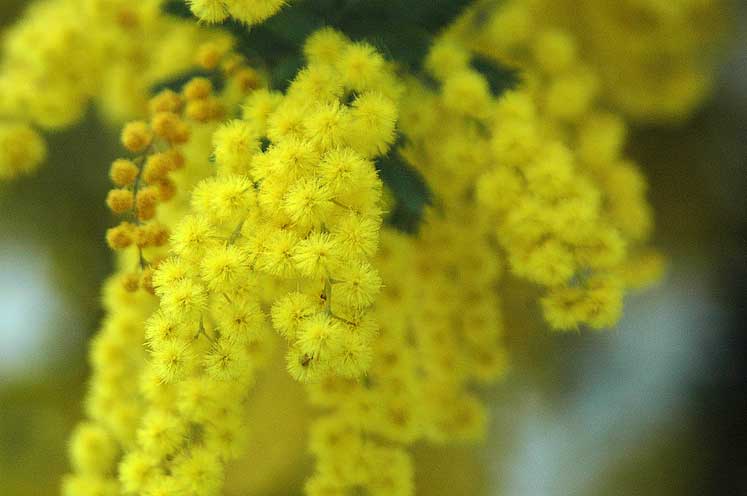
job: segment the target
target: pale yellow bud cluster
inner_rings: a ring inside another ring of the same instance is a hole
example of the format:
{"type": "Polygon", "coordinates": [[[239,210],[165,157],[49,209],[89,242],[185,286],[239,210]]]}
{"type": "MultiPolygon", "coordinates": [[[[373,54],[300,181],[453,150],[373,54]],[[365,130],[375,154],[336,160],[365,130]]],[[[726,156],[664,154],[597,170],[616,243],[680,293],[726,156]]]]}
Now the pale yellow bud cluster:
{"type": "Polygon", "coordinates": [[[121,140],[123,147],[136,156],[132,159],[117,159],[112,163],[109,176],[116,187],[108,192],[106,201],[109,208],[116,215],[130,217],[108,231],[106,238],[110,247],[115,250],[123,250],[135,245],[139,252],[139,269],[124,280],[125,286],[132,292],[141,287],[153,293],[153,272],[149,262],[143,257],[143,250],[167,245],[169,230],[155,219],[157,206],[172,199],[177,191],[176,183],[171,177],[173,172],[185,168],[185,159],[182,149],[189,140],[191,133],[191,123],[203,124],[218,120],[223,116],[224,108],[219,97],[213,94],[213,87],[208,79],[197,77],[186,83],[180,94],[170,90],[164,90],[152,98],[149,103],[150,121],[134,121],[126,124],[121,134],[121,140]]]}

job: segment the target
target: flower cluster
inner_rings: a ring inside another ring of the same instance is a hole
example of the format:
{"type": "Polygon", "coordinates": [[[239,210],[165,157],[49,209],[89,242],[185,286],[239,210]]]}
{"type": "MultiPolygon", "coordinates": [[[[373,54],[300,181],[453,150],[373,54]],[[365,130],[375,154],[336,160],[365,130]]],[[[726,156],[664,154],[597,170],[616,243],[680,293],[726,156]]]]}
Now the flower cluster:
{"type": "Polygon", "coordinates": [[[176,194],[177,185],[171,177],[173,172],[182,169],[185,164],[185,158],[180,148],[189,141],[191,130],[190,122],[203,123],[220,120],[225,110],[218,98],[212,95],[213,91],[210,81],[203,78],[194,78],[186,84],[180,95],[171,90],[164,90],[150,101],[150,121],[134,121],[127,124],[121,133],[121,142],[128,151],[138,155],[133,159],[116,159],[110,167],[110,178],[116,187],[108,192],[106,203],[113,213],[121,216],[127,215],[131,218],[108,230],[106,238],[110,247],[115,250],[123,250],[135,245],[138,249],[139,260],[137,272],[129,275],[124,283],[131,292],[141,287],[153,293],[152,279],[153,271],[143,253],[150,248],[165,246],[169,235],[167,228],[155,219],[158,204],[172,199],[176,194]]]}
{"type": "MultiPolygon", "coordinates": [[[[722,40],[725,26],[732,15],[729,2],[690,0],[639,0],[620,2],[553,0],[512,0],[497,8],[491,0],[479,0],[471,6],[468,14],[453,26],[468,36],[470,46],[479,53],[492,58],[524,64],[529,56],[536,59],[534,63],[562,79],[569,76],[568,63],[583,61],[593,73],[599,95],[625,114],[639,121],[670,121],[684,118],[708,95],[715,75],[713,54],[718,43],[722,40]],[[474,30],[475,22],[481,27],[474,30]]],[[[558,81],[557,86],[569,85],[558,81]]]]}
{"type": "Polygon", "coordinates": [[[722,41],[726,23],[734,15],[728,2],[702,2],[698,0],[676,0],[669,2],[654,0],[641,0],[634,2],[609,3],[589,1],[583,2],[563,2],[543,1],[539,7],[545,19],[552,18],[559,27],[570,32],[578,44],[582,44],[584,57],[597,70],[604,97],[626,114],[636,119],[646,121],[675,121],[686,117],[712,90],[715,73],[713,54],[716,42],[722,41]],[[573,19],[567,16],[574,9],[573,19]],[[636,19],[645,19],[644,23],[636,22],[636,19]]]}
{"type": "MultiPolygon", "coordinates": [[[[118,271],[106,285],[104,299],[107,316],[91,350],[92,380],[87,405],[88,420],[78,426],[71,443],[71,458],[75,473],[65,478],[64,491],[69,495],[139,493],[146,489],[152,492],[172,490],[171,479],[162,480],[149,470],[163,448],[152,448],[159,441],[149,438],[159,429],[175,425],[173,410],[176,391],[162,381],[143,345],[148,342],[175,337],[172,331],[163,330],[154,314],[159,302],[153,282],[154,268],[163,265],[168,266],[169,230],[189,210],[189,197],[196,183],[209,173],[204,169],[211,149],[211,137],[228,104],[260,84],[259,76],[221,44],[210,42],[198,48],[198,65],[220,67],[228,84],[219,94],[214,91],[210,82],[203,78],[192,78],[178,93],[165,89],[148,102],[150,120],[126,123],[121,136],[122,145],[136,158],[115,160],[110,169],[110,178],[117,188],[108,193],[107,203],[114,212],[129,215],[132,219],[110,230],[107,237],[118,256],[118,271]],[[154,201],[142,201],[142,191],[152,191],[154,201]],[[156,481],[145,486],[146,474],[156,481]],[[103,458],[101,449],[107,449],[103,458]]],[[[215,443],[218,436],[235,438],[228,450],[236,450],[243,432],[221,426],[211,434],[215,443]]],[[[210,384],[207,388],[212,394],[233,395],[242,385],[210,384]]],[[[204,398],[196,397],[190,408],[207,408],[204,398]]],[[[185,421],[178,425],[210,431],[185,421]]],[[[196,381],[192,391],[196,394],[205,389],[196,381]]],[[[226,419],[220,413],[211,411],[217,422],[226,419]]]]}
{"type": "MultiPolygon", "coordinates": [[[[140,331],[150,355],[139,369],[138,403],[142,408],[135,431],[135,442],[119,447],[124,453],[118,465],[118,481],[125,493],[214,495],[221,488],[225,463],[241,454],[247,429],[241,417],[250,386],[273,346],[265,313],[270,313],[274,327],[288,342],[288,369],[299,381],[317,381],[326,376],[358,378],[370,367],[378,327],[370,310],[382,282],[372,262],[382,221],[381,183],[372,160],[386,152],[394,140],[399,86],[388,63],[369,45],[352,42],[337,32],[324,30],[311,37],[306,47],[309,62],[283,95],[263,89],[252,92],[244,104],[244,118],[226,122],[213,132],[213,153],[217,166],[215,175],[201,181],[191,190],[189,207],[182,208],[168,243],[170,255],[154,264],[150,285],[161,303],[140,331]]],[[[199,79],[189,82],[180,95],[165,91],[151,101],[152,121],[129,123],[122,134],[123,145],[134,153],[150,152],[141,167],[130,161],[116,161],[111,174],[116,184],[150,183],[151,167],[164,154],[191,155],[192,150],[152,149],[155,137],[168,144],[180,144],[187,135],[177,131],[171,138],[163,136],[157,123],[168,114],[171,130],[181,130],[183,100],[209,98],[208,83],[199,79]]],[[[68,491],[77,490],[94,479],[80,474],[68,479],[68,491]]],[[[164,216],[152,210],[143,216],[137,200],[133,201],[138,222],[164,216]]],[[[109,203],[114,211],[125,212],[133,207],[132,195],[126,208],[117,208],[110,192],[109,203]]],[[[164,174],[154,174],[153,182],[165,180],[164,174]]]]}
{"type": "Polygon", "coordinates": [[[258,202],[268,225],[255,235],[258,271],[283,279],[303,281],[303,286],[277,300],[272,307],[273,326],[289,343],[288,368],[292,375],[303,382],[331,373],[355,378],[366,370],[371,358],[371,342],[377,330],[369,311],[381,286],[381,278],[369,260],[376,251],[382,218],[381,201],[382,185],[372,160],[387,151],[395,136],[397,83],[385,60],[368,44],[351,42],[335,31],[322,29],[308,40],[305,50],[309,63],[292,82],[285,97],[277,98],[271,94],[257,95],[245,105],[245,114],[253,123],[266,104],[276,106],[266,118],[266,128],[262,130],[269,143],[267,150],[253,157],[249,168],[251,177],[258,185],[258,202]]]}
{"type": "Polygon", "coordinates": [[[473,130],[472,154],[479,154],[484,167],[475,181],[475,198],[495,219],[495,242],[506,252],[508,265],[513,274],[548,289],[541,302],[547,320],[555,329],[577,329],[580,324],[602,329],[615,325],[621,314],[625,289],[643,285],[659,276],[661,264],[660,257],[645,247],[652,225],[650,209],[645,199],[645,183],[635,165],[622,155],[626,129],[620,117],[601,108],[598,73],[580,58],[573,35],[555,26],[541,26],[540,17],[530,17],[521,1],[505,3],[490,14],[491,20],[482,31],[468,29],[479,22],[478,11],[471,11],[433,47],[428,63],[433,75],[441,82],[443,107],[483,124],[473,130]],[[491,38],[504,52],[493,48],[492,56],[508,59],[522,68],[525,81],[520,88],[496,99],[490,94],[488,81],[469,65],[473,56],[468,47],[478,42],[485,45],[491,38]],[[493,24],[523,30],[508,43],[490,28],[493,24]]]}
{"type": "Polygon", "coordinates": [[[165,15],[160,1],[102,0],[49,0],[37,2],[4,40],[0,65],[0,179],[33,171],[47,156],[44,141],[35,129],[56,129],[76,122],[92,101],[109,122],[125,123],[120,140],[130,156],[112,161],[107,205],[122,221],[105,236],[116,257],[116,272],[103,287],[104,321],[89,350],[92,376],[84,421],[74,430],[69,448],[72,471],[62,483],[65,496],[208,496],[221,493],[227,464],[247,451],[251,427],[244,418],[254,383],[263,379],[269,361],[277,359],[323,412],[311,422],[309,444],[317,466],[305,489],[310,496],[355,494],[408,495],[415,493],[412,444],[480,439],[487,415],[474,387],[501,379],[508,369],[504,316],[541,313],[556,330],[611,327],[619,320],[625,293],[656,281],[662,270],[662,257],[648,245],[653,225],[643,174],[625,154],[626,116],[656,120],[685,114],[709,86],[707,64],[695,56],[697,42],[714,36],[708,28],[686,33],[684,19],[706,6],[695,0],[633,2],[652,20],[651,36],[628,57],[619,57],[618,37],[635,46],[636,27],[626,22],[632,3],[581,1],[573,19],[566,19],[569,2],[541,0],[476,1],[435,38],[420,71],[410,73],[371,44],[326,27],[311,34],[301,48],[306,61],[282,92],[268,87],[268,75],[250,65],[239,40],[208,26],[231,18],[252,26],[281,10],[284,0],[186,0],[201,24],[165,15]],[[378,171],[419,175],[429,190],[416,233],[395,230],[393,216],[408,200],[378,171]],[[521,79],[514,89],[500,93],[477,61],[515,69],[521,79]],[[507,293],[518,288],[531,295],[528,308],[504,308],[507,293]],[[194,68],[201,72],[182,86],[168,82],[194,68]],[[648,61],[662,55],[670,62],[654,71],[648,61]],[[609,56],[621,61],[623,68],[608,65],[609,56]]]}
{"type": "Polygon", "coordinates": [[[145,363],[146,353],[142,345],[144,337],[144,322],[153,311],[157,302],[154,297],[145,291],[135,292],[127,291],[124,284],[129,271],[121,269],[104,284],[103,301],[106,316],[97,335],[91,345],[89,360],[92,371],[90,387],[85,404],[87,420],[79,424],[72,436],[70,444],[70,459],[74,473],[65,477],[63,484],[63,494],[67,496],[92,495],[119,495],[119,484],[116,477],[116,464],[123,450],[134,445],[139,417],[143,416],[144,404],[136,380],[145,363]]]}
{"type": "MultiPolygon", "coordinates": [[[[16,153],[23,156],[11,166],[6,163],[6,155],[0,159],[0,179],[11,178],[34,169],[43,161],[38,139],[31,139],[30,131],[20,132],[21,128],[39,127],[45,130],[55,130],[69,126],[82,119],[90,103],[96,103],[101,115],[109,121],[117,123],[143,114],[147,107],[150,88],[155,84],[187,69],[192,65],[196,48],[210,39],[221,45],[229,41],[224,34],[202,31],[192,23],[164,16],[159,11],[159,2],[133,2],[128,0],[47,0],[32,3],[21,21],[4,33],[0,59],[0,120],[9,121],[16,130],[12,133],[13,145],[6,144],[4,154],[16,153]]],[[[3,131],[4,142],[9,143],[8,131],[3,131]]]]}
{"type": "Polygon", "coordinates": [[[330,377],[308,387],[312,403],[328,411],[312,425],[309,444],[317,459],[317,470],[306,486],[308,495],[347,494],[351,489],[363,487],[371,494],[407,495],[414,493],[414,463],[407,449],[418,441],[440,442],[479,440],[485,429],[485,409],[470,386],[495,381],[506,371],[506,353],[502,343],[503,324],[499,297],[494,290],[499,281],[500,268],[485,236],[472,230],[468,223],[474,219],[457,214],[441,220],[434,212],[419,240],[413,243],[408,237],[391,229],[385,229],[376,264],[387,283],[375,307],[381,330],[377,339],[373,361],[365,381],[355,381],[339,377],[330,377]]]}

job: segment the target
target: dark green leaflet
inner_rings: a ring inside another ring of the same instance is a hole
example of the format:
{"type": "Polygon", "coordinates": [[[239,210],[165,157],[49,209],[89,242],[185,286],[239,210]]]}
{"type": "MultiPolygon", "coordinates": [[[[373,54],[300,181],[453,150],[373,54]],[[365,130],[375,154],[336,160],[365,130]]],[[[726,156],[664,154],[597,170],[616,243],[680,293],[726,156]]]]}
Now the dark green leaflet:
{"type": "Polygon", "coordinates": [[[387,223],[401,231],[412,234],[417,234],[422,220],[424,210],[433,200],[431,191],[421,174],[406,163],[399,155],[397,146],[394,146],[388,155],[377,160],[376,165],[380,178],[392,193],[395,199],[395,205],[386,217],[387,223]]]}

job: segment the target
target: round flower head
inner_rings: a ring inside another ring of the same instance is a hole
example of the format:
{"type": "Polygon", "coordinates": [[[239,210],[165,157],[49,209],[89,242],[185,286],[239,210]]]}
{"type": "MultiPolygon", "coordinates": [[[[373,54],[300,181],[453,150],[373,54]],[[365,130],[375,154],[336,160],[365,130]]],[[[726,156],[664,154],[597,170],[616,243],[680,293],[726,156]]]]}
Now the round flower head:
{"type": "Polygon", "coordinates": [[[46,158],[47,154],[46,144],[40,136],[30,126],[23,124],[0,122],[0,179],[10,179],[23,174],[28,174],[37,169],[46,158]]]}
{"type": "Polygon", "coordinates": [[[366,262],[350,264],[336,274],[339,279],[334,285],[333,288],[335,299],[347,307],[355,309],[361,309],[370,306],[379,292],[381,287],[381,279],[375,269],[366,262]]]}
{"type": "Polygon", "coordinates": [[[196,17],[205,22],[210,23],[218,23],[224,21],[228,16],[228,12],[225,0],[187,0],[190,8],[196,17]]]}
{"type": "Polygon", "coordinates": [[[256,24],[261,22],[275,14],[286,4],[287,0],[225,0],[231,15],[240,21],[247,24],[256,24]]]}
{"type": "Polygon", "coordinates": [[[253,154],[259,151],[259,137],[257,128],[248,121],[238,120],[233,120],[224,124],[214,133],[213,138],[214,153],[217,162],[223,166],[227,171],[231,171],[237,173],[244,173],[248,170],[253,154]]]}
{"type": "Polygon", "coordinates": [[[225,291],[229,292],[247,281],[249,274],[246,252],[234,245],[228,245],[226,246],[218,246],[206,252],[201,264],[201,274],[204,282],[209,290],[220,293],[225,291]]]}
{"type": "Polygon", "coordinates": [[[340,250],[333,238],[329,234],[321,233],[313,233],[307,238],[302,240],[297,244],[293,258],[296,267],[300,273],[312,277],[325,276],[332,270],[338,266],[344,255],[340,250]]]}

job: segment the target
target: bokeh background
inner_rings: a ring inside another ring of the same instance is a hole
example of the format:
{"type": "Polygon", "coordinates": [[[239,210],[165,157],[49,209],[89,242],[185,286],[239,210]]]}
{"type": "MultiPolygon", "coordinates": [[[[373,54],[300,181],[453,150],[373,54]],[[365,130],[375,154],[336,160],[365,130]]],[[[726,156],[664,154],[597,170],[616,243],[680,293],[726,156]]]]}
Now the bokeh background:
{"type": "MultiPolygon", "coordinates": [[[[558,335],[543,331],[508,334],[513,367],[507,381],[483,393],[489,398],[492,419],[488,439],[482,444],[449,447],[417,446],[419,495],[747,495],[747,372],[744,301],[747,294],[747,73],[747,3],[736,7],[728,45],[724,47],[716,92],[688,121],[675,125],[634,127],[627,152],[641,163],[650,181],[650,197],[657,215],[656,244],[671,257],[667,277],[657,288],[628,298],[623,322],[610,332],[558,335]]],[[[66,469],[66,438],[81,413],[87,373],[86,346],[101,317],[98,288],[113,267],[102,234],[113,221],[105,206],[108,163],[117,155],[116,134],[91,115],[81,125],[50,137],[50,163],[37,175],[0,186],[0,496],[56,494],[60,476],[66,469]]],[[[263,380],[250,414],[255,427],[254,451],[263,455],[251,459],[229,494],[297,494],[312,461],[304,449],[307,412],[302,392],[280,369],[263,380]]],[[[16,17],[27,1],[0,0],[0,31],[16,17]]],[[[514,305],[530,305],[518,294],[508,300],[514,305]]]]}

